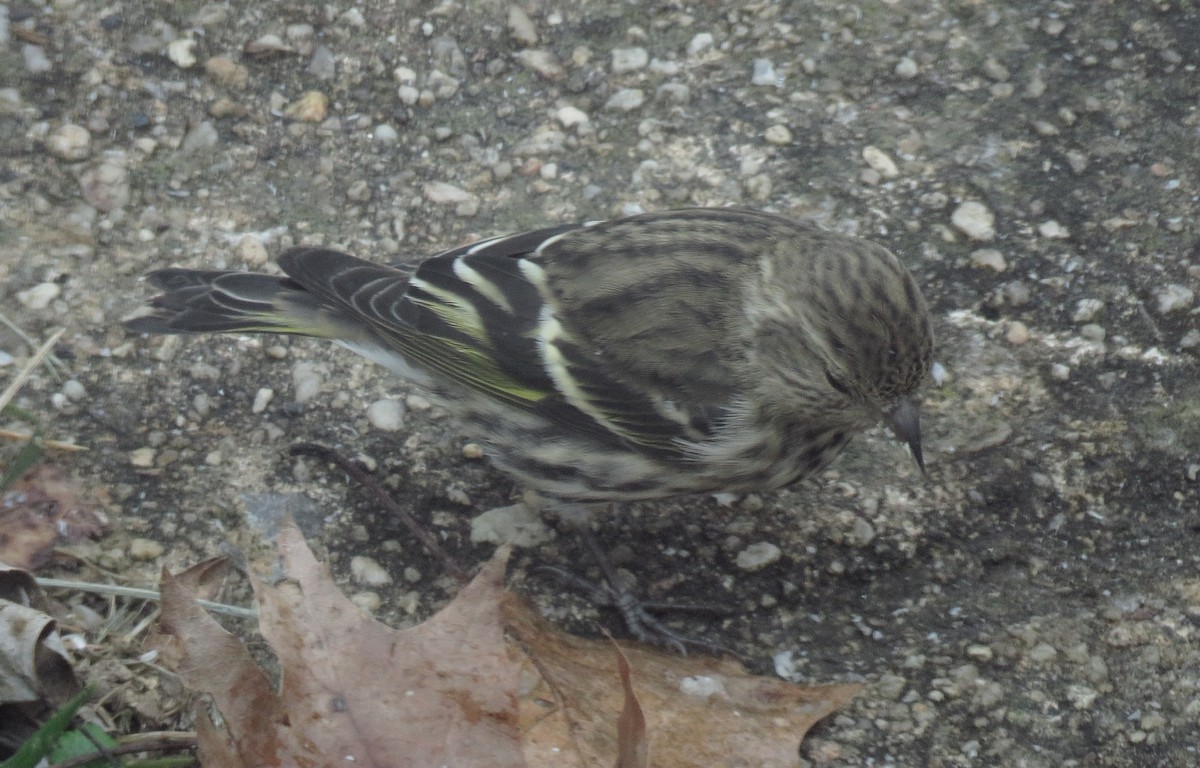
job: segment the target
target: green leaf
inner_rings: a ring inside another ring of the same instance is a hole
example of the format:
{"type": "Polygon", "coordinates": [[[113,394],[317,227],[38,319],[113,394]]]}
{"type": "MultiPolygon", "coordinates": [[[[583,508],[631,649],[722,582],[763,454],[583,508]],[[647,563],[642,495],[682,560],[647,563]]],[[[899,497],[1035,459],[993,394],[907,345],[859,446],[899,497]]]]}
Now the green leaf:
{"type": "Polygon", "coordinates": [[[53,765],[73,758],[96,755],[97,759],[84,764],[82,768],[105,768],[111,765],[107,759],[101,756],[100,749],[112,749],[119,743],[95,723],[85,723],[80,728],[64,733],[49,756],[49,760],[53,765]]]}
{"type": "Polygon", "coordinates": [[[0,476],[0,492],[5,491],[31,468],[38,463],[44,452],[41,442],[40,427],[34,433],[7,465],[2,476],[0,476]]]}
{"type": "Polygon", "coordinates": [[[0,764],[0,768],[36,768],[40,761],[50,755],[59,739],[69,726],[78,710],[87,700],[91,693],[90,688],[86,688],[69,700],[52,716],[8,759],[0,764]]]}

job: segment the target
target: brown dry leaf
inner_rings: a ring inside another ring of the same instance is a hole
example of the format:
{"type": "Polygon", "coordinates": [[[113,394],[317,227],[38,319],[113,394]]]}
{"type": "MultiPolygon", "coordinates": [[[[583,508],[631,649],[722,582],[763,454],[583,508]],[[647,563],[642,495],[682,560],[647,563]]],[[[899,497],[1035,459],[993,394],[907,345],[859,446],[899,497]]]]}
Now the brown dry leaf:
{"type": "Polygon", "coordinates": [[[180,605],[181,587],[167,577],[163,584],[163,628],[187,650],[180,671],[189,685],[210,693],[224,718],[227,734],[205,723],[198,726],[205,766],[291,765],[426,766],[517,768],[524,765],[518,743],[516,695],[519,667],[506,645],[499,616],[505,559],[492,560],[449,606],[421,626],[395,631],[369,618],[337,589],[326,568],[316,561],[293,524],[280,531],[279,546],[289,580],[273,588],[256,582],[263,634],[278,655],[282,672],[282,691],[277,697],[242,646],[191,603],[180,605]]]}
{"type": "MultiPolygon", "coordinates": [[[[811,726],[851,700],[862,687],[854,684],[804,687],[779,680],[749,675],[736,661],[667,654],[638,646],[624,649],[633,673],[633,686],[646,720],[646,739],[652,748],[654,768],[742,768],[797,768],[800,742],[811,726]]],[[[522,741],[529,768],[610,767],[621,749],[614,713],[621,712],[625,693],[619,684],[611,647],[607,643],[583,639],[559,632],[513,595],[505,598],[505,620],[512,634],[522,643],[542,681],[522,702],[522,741]]]]}
{"type": "Polygon", "coordinates": [[[618,756],[615,768],[647,768],[649,764],[649,743],[647,737],[645,717],[633,687],[632,676],[628,661],[618,645],[613,641],[614,653],[624,696],[624,704],[617,722],[618,756]]]}
{"type": "Polygon", "coordinates": [[[0,563],[0,704],[19,702],[48,702],[55,706],[60,705],[81,689],[71,659],[58,633],[55,620],[38,608],[45,600],[40,588],[28,573],[0,563]]]}
{"type": "Polygon", "coordinates": [[[11,565],[33,570],[46,563],[57,546],[86,537],[96,538],[106,529],[107,521],[96,505],[87,499],[83,488],[74,480],[66,477],[54,466],[38,465],[0,496],[0,560],[11,565]]]}
{"type": "Polygon", "coordinates": [[[270,682],[238,638],[225,630],[196,603],[194,596],[165,569],[160,583],[161,609],[157,642],[172,646],[164,649],[163,661],[177,660],[177,671],[189,687],[209,694],[232,732],[228,737],[218,731],[203,713],[196,716],[202,764],[224,766],[278,764],[280,732],[287,732],[285,711],[270,682]]]}

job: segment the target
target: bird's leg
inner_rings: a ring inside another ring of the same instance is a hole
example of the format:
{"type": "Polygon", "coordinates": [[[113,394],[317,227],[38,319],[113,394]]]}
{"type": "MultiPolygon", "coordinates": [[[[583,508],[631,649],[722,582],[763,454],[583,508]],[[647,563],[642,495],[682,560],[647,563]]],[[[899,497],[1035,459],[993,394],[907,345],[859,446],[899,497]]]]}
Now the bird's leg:
{"type": "Polygon", "coordinates": [[[371,475],[334,449],[314,443],[300,443],[292,446],[290,450],[291,455],[301,455],[314,457],[331,463],[345,472],[375,498],[376,502],[391,515],[402,523],[425,547],[428,553],[440,560],[447,572],[461,583],[466,584],[472,577],[453,558],[440,547],[435,537],[423,527],[405,510],[399,506],[371,475]]]}
{"type": "Polygon", "coordinates": [[[590,511],[577,505],[555,505],[563,522],[576,531],[591,553],[603,576],[603,584],[592,583],[571,572],[555,567],[543,567],[566,584],[585,593],[595,604],[617,609],[630,633],[639,641],[648,644],[666,646],[682,654],[690,647],[717,653],[736,653],[720,645],[680,634],[665,626],[653,613],[676,611],[699,613],[725,613],[727,609],[716,605],[682,604],[642,601],[619,574],[600,544],[591,526],[590,511]]]}

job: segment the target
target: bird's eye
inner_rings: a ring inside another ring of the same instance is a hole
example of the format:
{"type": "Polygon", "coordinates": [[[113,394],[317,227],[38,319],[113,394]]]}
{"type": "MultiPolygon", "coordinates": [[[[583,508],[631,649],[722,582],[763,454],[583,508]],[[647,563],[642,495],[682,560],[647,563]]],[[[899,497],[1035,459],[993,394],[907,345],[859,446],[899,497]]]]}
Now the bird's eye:
{"type": "Polygon", "coordinates": [[[824,374],[829,385],[841,394],[846,395],[850,395],[850,389],[843,383],[837,379],[827,370],[824,374]]]}

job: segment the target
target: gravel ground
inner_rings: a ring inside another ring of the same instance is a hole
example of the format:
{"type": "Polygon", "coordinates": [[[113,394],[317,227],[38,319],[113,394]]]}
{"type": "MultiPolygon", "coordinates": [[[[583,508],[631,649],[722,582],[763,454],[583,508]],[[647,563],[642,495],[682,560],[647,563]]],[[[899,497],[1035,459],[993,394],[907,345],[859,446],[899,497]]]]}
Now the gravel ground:
{"type": "MultiPolygon", "coordinates": [[[[451,588],[436,566],[388,517],[321,465],[287,456],[292,442],[319,440],[365,460],[463,563],[481,562],[493,546],[472,541],[472,519],[520,497],[443,413],[357,357],[315,342],[255,338],[139,339],[117,324],[149,294],[138,275],[164,265],[265,268],[289,244],[328,244],[381,260],[410,260],[486,234],[673,206],[738,204],[783,212],[886,243],[910,265],[935,310],[942,383],[926,388],[927,479],[883,432],[866,436],[830,471],[791,492],[734,500],[684,499],[615,510],[604,541],[654,596],[719,600],[736,609],[730,618],[679,624],[800,680],[866,680],[858,701],[817,728],[801,749],[806,764],[834,766],[1196,766],[1200,744],[1200,409],[1197,215],[1200,205],[1200,14],[1189,0],[1072,3],[1035,0],[903,0],[722,3],[542,2],[190,2],[37,0],[0,6],[0,307],[35,337],[66,326],[58,351],[71,368],[66,384],[40,370],[19,403],[47,417],[49,432],[92,448],[63,462],[106,498],[114,533],[93,547],[88,575],[151,583],[162,563],[177,568],[250,541],[246,521],[290,509],[301,518],[357,600],[395,624],[419,620],[443,602],[451,588]]],[[[519,551],[512,580],[557,620],[582,633],[612,623],[530,566],[574,563],[583,553],[565,535],[519,551]]],[[[10,377],[31,350],[14,334],[0,329],[0,374],[10,377]]]]}

